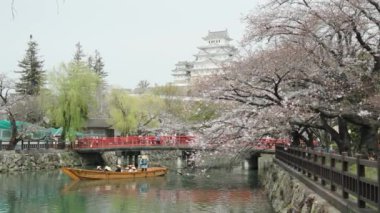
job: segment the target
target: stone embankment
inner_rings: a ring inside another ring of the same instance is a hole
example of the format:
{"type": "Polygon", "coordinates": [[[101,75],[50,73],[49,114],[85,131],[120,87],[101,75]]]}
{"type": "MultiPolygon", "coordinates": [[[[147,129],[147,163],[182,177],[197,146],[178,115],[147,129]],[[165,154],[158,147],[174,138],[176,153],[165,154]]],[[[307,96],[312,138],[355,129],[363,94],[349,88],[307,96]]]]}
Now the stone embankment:
{"type": "Polygon", "coordinates": [[[271,201],[274,211],[284,213],[292,212],[299,213],[297,212],[308,213],[331,213],[340,212],[326,201],[308,188],[302,183],[293,177],[287,172],[277,165],[273,163],[265,164],[262,172],[261,181],[268,193],[268,196],[271,201]]]}
{"type": "Polygon", "coordinates": [[[8,172],[31,171],[47,169],[53,169],[65,166],[80,166],[87,165],[87,162],[83,159],[77,154],[73,152],[61,150],[31,150],[27,152],[3,151],[0,151],[0,173],[8,172]]]}
{"type": "MultiPolygon", "coordinates": [[[[6,151],[4,150],[0,151],[0,173],[11,172],[30,171],[34,171],[46,169],[54,169],[66,166],[74,167],[78,167],[98,165],[108,165],[115,168],[118,157],[115,152],[104,152],[98,158],[89,158],[89,156],[82,156],[73,151],[49,149],[48,150],[42,149],[38,150],[18,151],[6,151]]],[[[151,166],[155,166],[160,165],[161,160],[175,159],[182,153],[177,151],[163,151],[161,152],[146,152],[142,153],[150,155],[151,166]]]]}
{"type": "MultiPolygon", "coordinates": [[[[112,151],[108,152],[104,152],[99,155],[81,155],[75,152],[67,150],[45,149],[39,149],[37,150],[10,151],[0,150],[0,173],[26,171],[34,171],[48,169],[55,169],[66,166],[73,167],[95,166],[99,165],[103,166],[107,165],[114,169],[119,161],[123,165],[127,165],[127,157],[119,155],[115,152],[112,151]]],[[[177,158],[182,156],[182,151],[174,150],[168,151],[142,151],[141,154],[145,154],[149,156],[150,162],[150,166],[172,166],[171,164],[176,163],[177,158]]],[[[197,167],[214,168],[231,166],[231,162],[229,158],[219,159],[215,159],[206,155],[201,158],[197,157],[198,161],[196,163],[197,167]],[[202,161],[198,159],[204,159],[202,161]]],[[[183,165],[185,169],[187,165],[183,165]]]]}

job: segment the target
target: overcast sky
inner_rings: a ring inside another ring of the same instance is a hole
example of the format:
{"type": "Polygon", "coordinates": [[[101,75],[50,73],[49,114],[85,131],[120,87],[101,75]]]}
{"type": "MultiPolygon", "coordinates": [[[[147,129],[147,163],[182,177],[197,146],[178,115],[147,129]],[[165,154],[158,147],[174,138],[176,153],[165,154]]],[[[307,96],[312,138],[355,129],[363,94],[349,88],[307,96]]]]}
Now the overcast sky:
{"type": "Polygon", "coordinates": [[[25,53],[30,33],[39,45],[39,54],[45,62],[45,69],[49,71],[63,62],[67,62],[72,59],[75,49],[75,45],[78,41],[82,44],[85,54],[93,54],[95,48],[99,51],[105,62],[105,69],[108,74],[107,80],[109,84],[126,88],[134,88],[140,80],[148,80],[152,85],[156,83],[162,85],[172,81],[171,71],[179,60],[194,60],[193,55],[197,53],[197,46],[203,45],[201,37],[206,36],[208,31],[224,30],[228,29],[230,36],[236,41],[240,41],[245,29],[245,25],[241,20],[244,16],[257,7],[257,0],[97,0],[15,0],[16,14],[12,16],[11,4],[12,0],[0,0],[0,72],[4,72],[14,77],[13,71],[17,69],[18,61],[22,59],[25,53]]]}

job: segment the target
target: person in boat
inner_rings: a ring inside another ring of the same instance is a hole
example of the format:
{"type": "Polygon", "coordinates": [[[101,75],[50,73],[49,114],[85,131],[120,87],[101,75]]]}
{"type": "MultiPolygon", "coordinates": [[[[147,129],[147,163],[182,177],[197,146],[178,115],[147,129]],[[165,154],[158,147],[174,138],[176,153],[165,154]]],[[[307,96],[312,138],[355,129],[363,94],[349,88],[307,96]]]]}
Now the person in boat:
{"type": "Polygon", "coordinates": [[[149,162],[149,159],[147,155],[142,155],[142,156],[139,162],[139,168],[142,168],[142,171],[147,171],[148,166],[149,162]]]}
{"type": "Polygon", "coordinates": [[[128,170],[126,171],[130,172],[134,172],[132,168],[134,166],[132,165],[128,165],[128,170]]]}
{"type": "Polygon", "coordinates": [[[116,172],[121,172],[121,166],[119,165],[117,165],[117,167],[115,171],[116,172]]]}

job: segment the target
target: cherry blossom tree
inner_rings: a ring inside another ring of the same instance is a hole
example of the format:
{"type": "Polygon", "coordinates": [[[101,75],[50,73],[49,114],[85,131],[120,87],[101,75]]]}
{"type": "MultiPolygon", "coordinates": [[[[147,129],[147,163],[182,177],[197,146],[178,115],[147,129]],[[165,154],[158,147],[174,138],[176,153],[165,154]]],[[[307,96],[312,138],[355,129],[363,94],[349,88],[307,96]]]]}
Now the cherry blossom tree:
{"type": "Polygon", "coordinates": [[[23,117],[26,114],[32,113],[34,109],[19,107],[26,105],[25,101],[28,100],[25,95],[21,95],[16,93],[15,86],[15,82],[4,74],[0,74],[0,109],[2,113],[6,114],[8,119],[10,123],[10,127],[11,135],[7,149],[10,150],[14,150],[18,142],[24,139],[34,131],[36,130],[36,126],[31,125],[16,126],[16,121],[23,117]]]}
{"type": "Polygon", "coordinates": [[[271,1],[266,6],[265,12],[257,16],[248,16],[250,26],[247,40],[254,40],[258,41],[266,39],[271,43],[276,42],[291,42],[302,48],[309,54],[314,55],[314,63],[320,67],[317,71],[325,76],[320,80],[325,81],[324,90],[318,100],[309,107],[316,113],[321,117],[313,123],[293,122],[295,124],[323,129],[329,133],[341,151],[348,151],[350,140],[347,126],[347,122],[360,126],[362,138],[361,144],[366,144],[372,149],[377,148],[377,135],[378,123],[376,114],[377,106],[369,104],[376,96],[378,92],[379,68],[379,4],[370,0],[363,1],[349,0],[336,0],[332,1],[271,1]],[[327,124],[329,119],[335,119],[339,127],[339,132],[327,124]]]}
{"type": "Polygon", "coordinates": [[[211,83],[200,84],[207,87],[197,86],[197,88],[208,88],[204,94],[216,100],[233,103],[226,114],[215,122],[208,131],[214,132],[215,138],[233,133],[234,137],[226,140],[226,144],[236,143],[238,137],[240,141],[255,141],[255,138],[265,135],[276,137],[292,136],[295,145],[301,140],[309,146],[313,146],[313,141],[321,132],[328,135],[337,145],[340,151],[350,151],[353,143],[350,132],[350,126],[357,126],[361,135],[359,143],[369,150],[377,150],[377,131],[379,126],[378,115],[379,110],[378,99],[379,66],[380,16],[379,4],[370,0],[321,0],[317,1],[299,0],[286,0],[282,1],[268,1],[259,13],[253,13],[247,16],[247,31],[244,42],[249,43],[260,44],[262,48],[254,51],[227,67],[224,74],[216,75],[211,83]]]}

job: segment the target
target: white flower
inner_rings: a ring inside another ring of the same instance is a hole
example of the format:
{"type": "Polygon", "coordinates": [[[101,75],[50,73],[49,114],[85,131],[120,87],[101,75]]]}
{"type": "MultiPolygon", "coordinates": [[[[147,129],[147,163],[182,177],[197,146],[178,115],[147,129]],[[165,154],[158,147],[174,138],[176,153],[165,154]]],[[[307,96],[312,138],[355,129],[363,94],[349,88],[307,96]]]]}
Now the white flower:
{"type": "Polygon", "coordinates": [[[366,110],[362,110],[360,111],[359,111],[358,115],[362,117],[366,116],[370,116],[371,114],[372,113],[366,110]]]}

